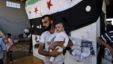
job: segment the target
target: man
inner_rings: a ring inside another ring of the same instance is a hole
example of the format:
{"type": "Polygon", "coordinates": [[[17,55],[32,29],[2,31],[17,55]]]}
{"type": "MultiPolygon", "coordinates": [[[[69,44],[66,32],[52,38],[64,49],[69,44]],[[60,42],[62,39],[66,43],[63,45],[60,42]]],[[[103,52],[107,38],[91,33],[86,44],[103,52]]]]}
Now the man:
{"type": "MultiPolygon", "coordinates": [[[[106,32],[105,32],[100,36],[101,37],[97,39],[101,39],[98,41],[102,40],[99,44],[101,45],[99,46],[100,48],[99,52],[97,58],[98,56],[98,64],[100,64],[102,62],[102,58],[105,58],[105,51],[106,53],[110,52],[106,50],[106,48],[110,50],[111,54],[113,54],[112,49],[113,49],[113,36],[112,38],[113,34],[113,27],[112,29],[113,25],[112,27],[110,20],[108,23],[109,27],[108,25],[107,28],[106,32]]],[[[111,62],[112,61],[111,63],[113,63],[113,55],[112,56],[111,62]]],[[[106,54],[106,56],[107,56],[107,55],[106,54]]]]}
{"type": "MultiPolygon", "coordinates": [[[[42,33],[39,46],[39,51],[38,49],[39,54],[46,56],[45,57],[44,63],[46,64],[50,64],[49,61],[50,56],[56,57],[55,62],[52,64],[63,64],[64,62],[64,58],[63,53],[55,51],[55,50],[50,53],[48,50],[48,40],[52,35],[54,32],[54,24],[52,19],[50,15],[46,15],[42,17],[42,25],[46,31],[42,33]]],[[[62,44],[57,44],[55,45],[59,45],[59,46],[63,44],[61,43],[62,44]]],[[[51,46],[54,47],[56,46],[51,46]]]]}
{"type": "Polygon", "coordinates": [[[3,64],[3,59],[6,59],[4,58],[5,56],[3,55],[6,55],[5,50],[6,50],[5,43],[4,44],[3,39],[1,35],[0,36],[0,64],[3,64]]]}

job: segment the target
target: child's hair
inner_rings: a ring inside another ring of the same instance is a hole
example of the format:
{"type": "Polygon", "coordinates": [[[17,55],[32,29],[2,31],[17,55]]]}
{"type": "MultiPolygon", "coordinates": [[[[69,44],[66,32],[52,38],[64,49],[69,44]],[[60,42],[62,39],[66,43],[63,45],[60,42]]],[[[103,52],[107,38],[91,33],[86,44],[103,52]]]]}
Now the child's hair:
{"type": "Polygon", "coordinates": [[[58,22],[54,25],[61,24],[63,25],[64,28],[64,23],[62,22],[58,22]]]}

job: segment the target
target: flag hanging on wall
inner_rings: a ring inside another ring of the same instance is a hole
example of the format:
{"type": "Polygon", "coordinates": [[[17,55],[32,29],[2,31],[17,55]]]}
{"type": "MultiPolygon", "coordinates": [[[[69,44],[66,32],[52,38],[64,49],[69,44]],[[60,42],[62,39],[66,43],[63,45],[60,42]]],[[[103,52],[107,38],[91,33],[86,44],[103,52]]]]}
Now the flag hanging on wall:
{"type": "Polygon", "coordinates": [[[30,22],[32,26],[33,27],[40,28],[40,21],[42,20],[40,20],[42,16],[47,14],[51,14],[55,21],[58,22],[59,22],[59,21],[64,23],[66,30],[67,31],[69,32],[76,29],[86,26],[92,23],[96,22],[100,15],[102,3],[102,0],[27,0],[26,3],[26,7],[25,7],[28,18],[29,20],[30,18],[30,22]]]}

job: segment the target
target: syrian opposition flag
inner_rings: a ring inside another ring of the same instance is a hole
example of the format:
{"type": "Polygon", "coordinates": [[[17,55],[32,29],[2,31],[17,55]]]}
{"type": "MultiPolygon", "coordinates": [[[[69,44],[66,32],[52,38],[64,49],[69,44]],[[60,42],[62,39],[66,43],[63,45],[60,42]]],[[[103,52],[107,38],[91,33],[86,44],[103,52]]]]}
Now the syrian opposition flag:
{"type": "Polygon", "coordinates": [[[100,15],[102,2],[101,1],[103,0],[27,0],[26,3],[26,7],[25,7],[27,15],[28,15],[28,19],[30,19],[30,24],[31,22],[32,27],[34,27],[38,29],[41,28],[40,21],[42,20],[40,20],[42,16],[47,14],[51,14],[54,19],[54,21],[58,22],[61,21],[59,22],[64,22],[64,23],[66,30],[67,31],[69,32],[76,29],[80,28],[84,26],[86,26],[92,23],[96,22],[100,15]]]}

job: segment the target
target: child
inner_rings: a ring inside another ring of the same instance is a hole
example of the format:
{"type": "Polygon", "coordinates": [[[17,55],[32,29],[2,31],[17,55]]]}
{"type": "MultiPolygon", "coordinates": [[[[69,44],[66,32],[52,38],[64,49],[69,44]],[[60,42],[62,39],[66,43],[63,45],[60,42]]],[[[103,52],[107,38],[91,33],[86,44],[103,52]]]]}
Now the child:
{"type": "MultiPolygon", "coordinates": [[[[64,42],[63,46],[62,47],[58,46],[57,45],[55,49],[51,49],[50,47],[49,51],[52,52],[52,50],[58,49],[57,50],[57,52],[62,52],[65,47],[67,47],[69,39],[68,36],[64,30],[64,28],[63,23],[59,22],[61,23],[57,23],[55,26],[55,33],[51,36],[49,40],[51,43],[50,42],[49,46],[52,46],[52,44],[56,44],[51,42],[60,41],[64,42]]],[[[50,57],[50,62],[53,62],[55,58],[56,57],[50,57]]]]}

